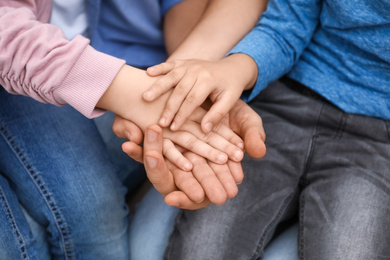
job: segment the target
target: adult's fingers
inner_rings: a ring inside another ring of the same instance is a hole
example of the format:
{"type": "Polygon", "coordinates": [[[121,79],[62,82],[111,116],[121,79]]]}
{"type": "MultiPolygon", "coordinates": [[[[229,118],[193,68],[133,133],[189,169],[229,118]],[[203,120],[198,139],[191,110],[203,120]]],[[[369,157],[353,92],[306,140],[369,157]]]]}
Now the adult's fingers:
{"type": "Polygon", "coordinates": [[[113,131],[118,137],[127,139],[137,144],[141,143],[143,139],[143,134],[141,130],[137,125],[130,121],[121,117],[122,116],[116,115],[114,122],[112,126],[113,131]]]}
{"type": "Polygon", "coordinates": [[[122,145],[122,149],[128,156],[137,161],[141,163],[143,163],[143,147],[131,141],[127,141],[129,142],[124,142],[122,145]]]}
{"type": "Polygon", "coordinates": [[[244,139],[246,152],[251,156],[255,158],[260,158],[264,156],[266,151],[265,142],[266,135],[265,134],[261,118],[259,115],[244,102],[242,100],[238,100],[235,105],[232,109],[229,114],[229,120],[231,129],[244,139]]]}
{"type": "Polygon", "coordinates": [[[144,145],[144,160],[147,176],[150,181],[156,189],[158,191],[164,196],[169,193],[176,190],[176,188],[173,177],[166,164],[162,155],[163,144],[162,137],[162,131],[160,127],[155,125],[147,127],[145,136],[144,145]]]}

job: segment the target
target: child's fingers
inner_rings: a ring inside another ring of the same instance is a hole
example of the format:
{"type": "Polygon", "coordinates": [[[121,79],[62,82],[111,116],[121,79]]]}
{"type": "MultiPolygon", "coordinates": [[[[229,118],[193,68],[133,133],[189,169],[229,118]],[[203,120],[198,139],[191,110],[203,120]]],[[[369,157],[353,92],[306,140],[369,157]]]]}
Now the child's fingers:
{"type": "Polygon", "coordinates": [[[171,61],[169,62],[165,62],[149,67],[146,71],[149,76],[156,76],[160,75],[165,74],[170,71],[176,66],[176,62],[175,61],[171,61]]]}
{"type": "Polygon", "coordinates": [[[192,165],[189,160],[182,155],[182,154],[175,146],[171,141],[167,139],[163,139],[163,155],[171,162],[184,171],[191,171],[192,167],[192,165]]]}
{"type": "Polygon", "coordinates": [[[194,85],[196,79],[192,77],[186,77],[184,74],[183,77],[174,89],[168,100],[165,108],[159,121],[160,126],[166,127],[170,125],[175,115],[178,111],[183,101],[191,90],[194,85]]]}
{"type": "Polygon", "coordinates": [[[233,177],[227,164],[221,165],[216,164],[211,162],[209,162],[209,164],[211,168],[214,172],[216,176],[224,188],[227,195],[227,198],[232,198],[236,196],[238,192],[237,184],[236,183],[233,177]]]}
{"type": "Polygon", "coordinates": [[[122,149],[128,156],[137,161],[141,163],[143,163],[143,148],[135,143],[131,141],[127,141],[129,142],[124,142],[122,145],[122,149]]]}
{"type": "Polygon", "coordinates": [[[168,168],[172,169],[171,171],[173,175],[176,187],[180,190],[184,192],[189,198],[191,200],[195,202],[199,203],[203,201],[205,197],[205,194],[203,188],[195,178],[192,172],[177,170],[179,169],[174,169],[170,164],[173,162],[166,162],[168,166],[168,168]]]}
{"type": "Polygon", "coordinates": [[[185,123],[181,130],[191,132],[191,134],[198,138],[199,140],[204,142],[208,144],[214,148],[225,153],[232,160],[237,162],[241,161],[244,155],[243,150],[233,144],[217,133],[213,131],[207,134],[203,133],[196,123],[190,121],[185,123]]]}
{"type": "MultiPolygon", "coordinates": [[[[221,136],[234,145],[243,150],[244,148],[244,142],[240,136],[238,135],[231,129],[226,125],[229,125],[228,118],[226,116],[227,122],[223,121],[214,127],[213,130],[215,132],[221,136]]],[[[190,120],[200,124],[203,118],[207,111],[200,107],[195,109],[195,110],[190,117],[190,120]]]]}
{"type": "MultiPolygon", "coordinates": [[[[194,166],[193,171],[192,171],[195,177],[203,188],[203,189],[206,194],[207,198],[213,203],[220,205],[224,203],[227,200],[228,196],[226,192],[224,187],[219,180],[211,167],[207,164],[205,164],[205,159],[200,157],[190,152],[187,156],[194,166]]],[[[214,167],[218,171],[229,170],[222,167],[214,167]]],[[[221,175],[221,172],[216,173],[221,175]]]]}
{"type": "Polygon", "coordinates": [[[171,126],[171,130],[175,131],[179,129],[188,118],[189,118],[196,108],[201,106],[203,102],[207,99],[209,93],[208,91],[204,91],[204,88],[198,86],[197,88],[196,86],[192,88],[192,89],[188,94],[185,99],[182,103],[179,109],[174,118],[173,122],[171,126]]]}
{"type": "Polygon", "coordinates": [[[209,133],[213,128],[215,126],[221,122],[221,121],[227,114],[231,109],[236,102],[236,98],[230,97],[226,95],[219,100],[218,100],[212,105],[210,109],[203,118],[201,123],[201,127],[202,129],[205,133],[209,133]]]}
{"type": "Polygon", "coordinates": [[[173,132],[167,129],[164,129],[164,134],[165,138],[172,140],[176,144],[203,157],[209,159],[209,160],[218,164],[223,164],[227,162],[228,156],[223,152],[214,148],[205,142],[199,139],[194,135],[188,132],[184,131],[179,131],[173,132]]]}
{"type": "Polygon", "coordinates": [[[213,128],[213,132],[217,133],[219,135],[225,139],[239,148],[243,150],[244,148],[244,141],[232,130],[228,127],[222,123],[219,123],[218,125],[213,128]]]}
{"type": "Polygon", "coordinates": [[[167,74],[163,76],[159,79],[150,87],[143,94],[143,99],[147,101],[153,101],[172,88],[175,87],[184,75],[186,71],[183,67],[182,69],[179,68],[171,71],[167,71],[167,74]]]}
{"type": "Polygon", "coordinates": [[[244,175],[241,163],[237,162],[236,162],[229,160],[227,164],[229,168],[231,174],[236,184],[240,184],[243,181],[244,175]]]}

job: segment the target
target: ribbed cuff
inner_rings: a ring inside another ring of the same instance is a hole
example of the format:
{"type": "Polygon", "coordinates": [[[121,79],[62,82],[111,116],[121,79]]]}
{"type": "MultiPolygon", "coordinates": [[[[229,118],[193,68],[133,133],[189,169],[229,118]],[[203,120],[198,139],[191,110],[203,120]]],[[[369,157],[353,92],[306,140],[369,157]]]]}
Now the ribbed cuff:
{"type": "Polygon", "coordinates": [[[105,112],[103,109],[96,108],[96,104],[105,92],[119,71],[125,63],[125,61],[97,51],[90,46],[87,46],[60,85],[54,92],[54,97],[59,104],[69,104],[85,116],[89,118],[97,117],[105,112]]]}

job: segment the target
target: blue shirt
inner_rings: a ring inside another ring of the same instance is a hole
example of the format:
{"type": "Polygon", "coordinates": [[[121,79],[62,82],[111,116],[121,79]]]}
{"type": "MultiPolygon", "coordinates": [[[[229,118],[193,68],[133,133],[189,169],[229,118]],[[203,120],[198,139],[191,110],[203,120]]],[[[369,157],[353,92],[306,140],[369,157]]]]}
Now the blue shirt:
{"type": "Polygon", "coordinates": [[[230,53],[244,53],[249,55],[256,61],[259,73],[257,82],[252,91],[245,93],[244,99],[249,100],[256,96],[270,83],[285,74],[318,92],[345,112],[377,117],[390,120],[390,0],[352,0],[348,1],[332,0],[270,0],[267,10],[262,16],[256,27],[230,53]]]}
{"type": "Polygon", "coordinates": [[[95,49],[119,58],[126,60],[126,64],[139,67],[147,67],[165,61],[166,57],[166,51],[164,45],[164,40],[162,30],[162,25],[163,17],[168,9],[182,0],[102,0],[98,17],[97,26],[91,37],[91,44],[95,49]]]}

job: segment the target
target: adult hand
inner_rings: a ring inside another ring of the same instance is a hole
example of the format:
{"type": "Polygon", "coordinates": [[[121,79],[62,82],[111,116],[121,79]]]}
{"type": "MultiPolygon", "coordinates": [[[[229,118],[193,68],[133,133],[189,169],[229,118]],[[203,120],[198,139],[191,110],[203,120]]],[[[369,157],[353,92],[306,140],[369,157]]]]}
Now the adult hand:
{"type": "Polygon", "coordinates": [[[229,124],[230,128],[240,136],[244,141],[244,149],[251,157],[256,158],[260,158],[264,156],[266,152],[266,148],[265,143],[266,135],[263,126],[261,117],[253,110],[250,106],[240,99],[236,103],[232,110],[229,113],[229,124]]]}
{"type": "MultiPolygon", "coordinates": [[[[156,125],[152,125],[147,128],[144,141],[144,162],[147,175],[150,181],[154,186],[165,198],[166,204],[184,209],[197,209],[205,207],[211,203],[220,204],[224,203],[226,199],[234,197],[237,193],[238,189],[235,183],[236,179],[232,180],[233,175],[243,176],[240,163],[230,161],[227,165],[220,165],[208,162],[203,158],[191,152],[185,152],[184,155],[193,163],[194,167],[191,172],[186,172],[181,170],[167,160],[163,160],[162,151],[163,142],[162,139],[162,131],[160,127],[156,125]],[[223,185],[230,185],[227,187],[223,185]]],[[[242,181],[242,178],[237,180],[242,181]]]]}

